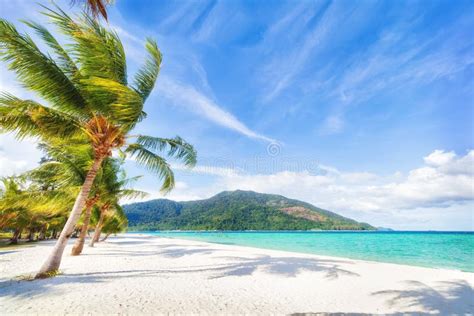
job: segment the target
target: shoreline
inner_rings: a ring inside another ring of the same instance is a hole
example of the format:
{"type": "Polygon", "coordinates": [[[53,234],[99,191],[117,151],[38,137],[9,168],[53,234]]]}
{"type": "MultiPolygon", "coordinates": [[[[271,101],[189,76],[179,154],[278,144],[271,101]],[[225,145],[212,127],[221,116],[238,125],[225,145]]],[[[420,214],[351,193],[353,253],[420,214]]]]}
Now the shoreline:
{"type": "MultiPolygon", "coordinates": [[[[198,233],[208,234],[223,233],[221,234],[260,233],[264,234],[271,233],[281,233],[282,231],[152,231],[148,232],[145,231],[129,232],[123,234],[138,235],[144,235],[164,238],[179,239],[217,244],[252,248],[258,250],[264,250],[287,251],[285,252],[304,254],[354,260],[358,261],[384,263],[416,267],[420,267],[441,270],[450,270],[470,273],[474,273],[474,266],[465,268],[453,266],[443,267],[442,263],[438,262],[430,265],[423,262],[418,262],[415,260],[405,260],[398,258],[387,258],[374,256],[376,258],[364,257],[356,253],[352,253],[348,256],[337,254],[311,252],[310,250],[293,249],[289,250],[284,247],[268,247],[257,245],[253,245],[235,242],[222,242],[215,240],[209,240],[192,237],[188,238],[184,235],[180,235],[180,233],[186,234],[189,233],[193,234],[198,233]]],[[[337,231],[323,231],[315,233],[341,233],[337,231]]],[[[292,233],[296,232],[303,233],[308,232],[313,233],[312,231],[283,231],[292,233]]],[[[346,233],[352,233],[358,231],[340,231],[346,233]]],[[[464,234],[474,234],[474,232],[461,232],[464,234]]],[[[459,234],[460,232],[444,232],[446,233],[459,234]]],[[[437,232],[416,232],[419,233],[439,233],[437,232]]],[[[375,232],[378,233],[392,233],[394,232],[375,232]]],[[[397,233],[406,233],[401,231],[397,233]]]]}
{"type": "Polygon", "coordinates": [[[308,312],[404,313],[419,313],[464,314],[474,310],[473,295],[474,273],[352,259],[206,242],[174,238],[167,238],[137,233],[114,236],[93,248],[85,247],[83,255],[76,257],[69,256],[71,244],[67,246],[61,269],[62,274],[54,278],[44,280],[26,281],[11,280],[16,276],[35,272],[54,242],[39,242],[32,247],[0,251],[1,268],[0,273],[0,308],[7,314],[24,313],[81,314],[85,313],[116,314],[126,313],[137,314],[157,313],[200,314],[244,313],[285,314],[308,312]]]}
{"type": "MultiPolygon", "coordinates": [[[[346,257],[327,255],[304,252],[292,251],[275,249],[271,248],[263,248],[254,246],[238,245],[240,244],[223,243],[190,239],[175,237],[165,237],[144,233],[132,233],[132,235],[136,235],[146,237],[150,236],[158,238],[168,239],[173,240],[190,241],[207,244],[229,246],[238,248],[242,248],[255,251],[274,251],[284,253],[288,255],[307,255],[330,259],[347,260],[351,260],[355,262],[370,263],[377,263],[409,267],[431,269],[435,270],[448,271],[453,271],[465,273],[471,273],[474,277],[474,272],[470,271],[466,271],[458,269],[448,268],[431,267],[416,265],[383,261],[369,260],[346,257]]],[[[126,236],[131,233],[125,233],[120,235],[126,236]]]]}

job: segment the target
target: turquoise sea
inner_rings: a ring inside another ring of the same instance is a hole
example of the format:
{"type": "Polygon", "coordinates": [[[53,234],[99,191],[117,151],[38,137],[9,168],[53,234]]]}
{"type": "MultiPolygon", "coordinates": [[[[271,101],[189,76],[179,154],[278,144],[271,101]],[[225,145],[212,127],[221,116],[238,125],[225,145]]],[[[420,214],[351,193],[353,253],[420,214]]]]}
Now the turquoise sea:
{"type": "Polygon", "coordinates": [[[306,253],[350,258],[437,268],[443,268],[474,272],[474,232],[468,232],[321,232],[267,232],[248,231],[244,232],[172,232],[161,231],[157,232],[140,232],[164,237],[197,240],[215,243],[228,244],[306,253]]]}

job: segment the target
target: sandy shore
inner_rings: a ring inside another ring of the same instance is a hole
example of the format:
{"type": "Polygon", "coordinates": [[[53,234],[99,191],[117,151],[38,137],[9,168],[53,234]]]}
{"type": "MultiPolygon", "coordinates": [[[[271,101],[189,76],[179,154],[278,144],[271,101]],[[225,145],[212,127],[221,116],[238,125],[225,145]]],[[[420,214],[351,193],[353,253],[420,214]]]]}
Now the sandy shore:
{"type": "Polygon", "coordinates": [[[52,242],[36,243],[34,247],[0,251],[0,308],[1,314],[137,314],[284,314],[314,312],[346,312],[380,314],[390,314],[403,312],[418,313],[456,314],[463,315],[474,311],[474,273],[352,260],[348,259],[300,254],[295,253],[146,236],[123,235],[99,244],[94,248],[85,247],[84,254],[78,257],[65,256],[62,265],[63,274],[51,279],[32,281],[11,280],[17,276],[32,273],[38,268],[52,247],[52,242]]]}

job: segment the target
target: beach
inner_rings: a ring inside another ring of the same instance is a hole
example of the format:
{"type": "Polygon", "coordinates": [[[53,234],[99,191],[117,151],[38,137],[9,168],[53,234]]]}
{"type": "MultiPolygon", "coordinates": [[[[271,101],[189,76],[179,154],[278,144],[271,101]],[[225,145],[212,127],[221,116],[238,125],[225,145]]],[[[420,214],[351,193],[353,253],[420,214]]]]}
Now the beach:
{"type": "Polygon", "coordinates": [[[474,273],[443,269],[437,269],[306,254],[143,235],[123,234],[100,243],[93,248],[86,246],[82,255],[75,257],[69,255],[73,240],[66,249],[61,268],[61,274],[53,278],[33,281],[22,280],[35,273],[54,245],[54,241],[34,242],[32,246],[0,250],[0,309],[3,314],[184,314],[282,314],[305,313],[356,313],[379,314],[414,313],[453,314],[464,315],[474,312],[474,273]]]}

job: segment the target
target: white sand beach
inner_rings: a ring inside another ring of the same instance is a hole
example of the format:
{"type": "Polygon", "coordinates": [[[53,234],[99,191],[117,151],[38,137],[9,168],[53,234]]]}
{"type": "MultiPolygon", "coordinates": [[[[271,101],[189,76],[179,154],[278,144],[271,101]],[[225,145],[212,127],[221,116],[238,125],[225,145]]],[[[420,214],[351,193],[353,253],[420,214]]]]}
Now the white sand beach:
{"type": "Polygon", "coordinates": [[[452,270],[434,269],[286,252],[139,235],[121,235],[99,244],[95,248],[85,247],[83,255],[74,258],[69,255],[71,245],[67,248],[61,268],[62,274],[54,278],[34,281],[18,281],[15,277],[35,272],[53,246],[53,241],[35,243],[34,246],[0,251],[0,308],[1,314],[161,314],[278,314],[335,312],[381,314],[394,314],[403,312],[465,315],[474,312],[474,274],[452,270]]]}

